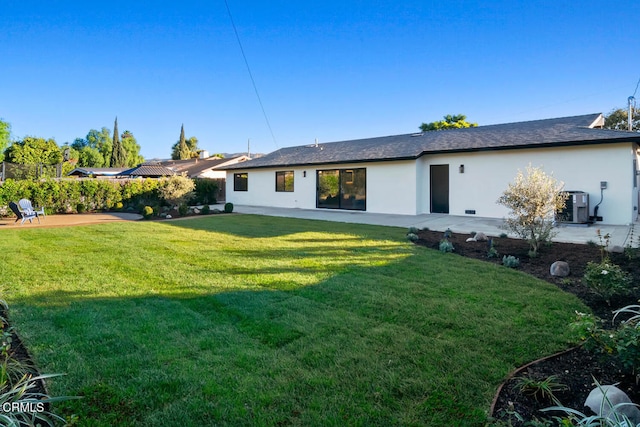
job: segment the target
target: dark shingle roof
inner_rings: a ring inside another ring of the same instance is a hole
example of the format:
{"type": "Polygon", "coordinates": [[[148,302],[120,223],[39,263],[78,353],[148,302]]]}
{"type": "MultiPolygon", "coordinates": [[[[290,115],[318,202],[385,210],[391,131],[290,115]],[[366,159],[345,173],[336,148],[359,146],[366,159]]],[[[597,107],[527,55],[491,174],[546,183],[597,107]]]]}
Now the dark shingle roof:
{"type": "Polygon", "coordinates": [[[630,141],[640,142],[640,133],[592,128],[602,120],[601,113],[578,116],[457,129],[344,141],[283,148],[267,155],[241,164],[228,166],[224,169],[245,169],[271,167],[308,165],[415,159],[423,155],[447,152],[462,152],[567,145],[576,145],[630,141]]]}
{"type": "Polygon", "coordinates": [[[125,176],[155,177],[170,176],[177,174],[173,170],[157,164],[142,164],[136,167],[122,172],[120,175],[125,176]]]}

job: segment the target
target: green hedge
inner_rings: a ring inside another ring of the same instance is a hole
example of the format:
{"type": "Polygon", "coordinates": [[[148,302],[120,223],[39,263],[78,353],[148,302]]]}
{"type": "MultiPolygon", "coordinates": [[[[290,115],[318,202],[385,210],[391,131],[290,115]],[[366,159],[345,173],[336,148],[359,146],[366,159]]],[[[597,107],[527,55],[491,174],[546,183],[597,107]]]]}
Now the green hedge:
{"type": "Polygon", "coordinates": [[[162,180],[150,179],[140,179],[124,181],[92,179],[82,180],[22,180],[16,181],[8,179],[0,185],[0,207],[7,207],[10,202],[25,198],[30,199],[35,206],[44,206],[47,213],[76,213],[78,206],[82,206],[88,211],[112,210],[120,201],[126,210],[140,211],[141,206],[162,204],[158,194],[158,186],[162,184],[162,180]]]}

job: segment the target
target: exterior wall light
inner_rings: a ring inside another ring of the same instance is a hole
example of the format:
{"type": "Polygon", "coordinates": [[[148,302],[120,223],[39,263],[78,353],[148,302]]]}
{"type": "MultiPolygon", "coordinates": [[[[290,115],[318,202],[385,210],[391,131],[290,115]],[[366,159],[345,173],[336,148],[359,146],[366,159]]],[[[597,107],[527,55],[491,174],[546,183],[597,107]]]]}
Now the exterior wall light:
{"type": "Polygon", "coordinates": [[[459,173],[464,173],[465,168],[464,164],[461,164],[459,167],[459,173]]]}

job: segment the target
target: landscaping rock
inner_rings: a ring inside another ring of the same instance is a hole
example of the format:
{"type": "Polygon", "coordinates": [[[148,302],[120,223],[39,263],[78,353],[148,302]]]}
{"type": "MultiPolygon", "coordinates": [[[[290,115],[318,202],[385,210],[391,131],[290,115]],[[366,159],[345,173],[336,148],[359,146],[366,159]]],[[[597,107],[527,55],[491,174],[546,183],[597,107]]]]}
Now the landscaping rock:
{"type": "Polygon", "coordinates": [[[216,208],[211,211],[214,214],[220,214],[223,212],[219,209],[216,208]]]}
{"type": "Polygon", "coordinates": [[[473,237],[469,238],[468,239],[467,237],[466,242],[476,242],[477,240],[473,237]]]}
{"type": "Polygon", "coordinates": [[[551,276],[558,277],[567,277],[570,273],[570,268],[568,263],[564,261],[557,261],[552,264],[550,268],[550,272],[551,276]]]}
{"type": "Polygon", "coordinates": [[[199,210],[201,209],[196,208],[193,208],[193,213],[197,215],[198,213],[199,215],[201,211],[199,210]]]}
{"type": "Polygon", "coordinates": [[[481,232],[477,232],[474,237],[476,241],[487,241],[488,238],[487,237],[485,233],[481,232]]]}
{"type": "MultiPolygon", "coordinates": [[[[586,400],[584,406],[588,407],[596,414],[603,417],[609,417],[613,407],[622,403],[632,403],[627,394],[613,385],[603,385],[591,391],[586,400]]],[[[617,413],[627,416],[633,423],[634,426],[640,423],[640,411],[635,405],[623,405],[615,409],[617,413]]]]}
{"type": "Polygon", "coordinates": [[[167,219],[171,219],[173,217],[169,214],[167,214],[165,218],[167,219]]]}
{"type": "Polygon", "coordinates": [[[614,245],[608,250],[612,253],[624,253],[624,249],[623,247],[618,245],[614,245]]]}

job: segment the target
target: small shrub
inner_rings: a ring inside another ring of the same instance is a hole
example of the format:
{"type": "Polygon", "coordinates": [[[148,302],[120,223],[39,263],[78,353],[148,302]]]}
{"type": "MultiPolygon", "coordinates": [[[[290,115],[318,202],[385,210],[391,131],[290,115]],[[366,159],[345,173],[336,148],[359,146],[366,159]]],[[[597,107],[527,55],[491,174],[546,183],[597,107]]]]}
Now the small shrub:
{"type": "Polygon", "coordinates": [[[502,264],[507,267],[511,268],[515,268],[519,267],[520,263],[519,259],[514,256],[510,255],[509,256],[505,255],[502,260],[502,264]]]}
{"type": "Polygon", "coordinates": [[[494,245],[493,240],[494,239],[490,238],[488,240],[488,248],[487,257],[490,258],[498,258],[499,256],[499,254],[494,245]]]}
{"type": "Polygon", "coordinates": [[[188,205],[184,203],[183,203],[178,206],[178,212],[180,216],[184,216],[188,214],[189,209],[188,205]]]}
{"type": "Polygon", "coordinates": [[[509,215],[505,220],[504,227],[528,242],[532,253],[536,254],[543,243],[550,241],[555,234],[553,229],[556,213],[564,208],[568,194],[562,191],[563,184],[558,182],[551,176],[547,175],[539,168],[535,168],[529,165],[526,170],[526,176],[519,170],[514,183],[510,183],[497,202],[510,210],[509,215]]]}
{"type": "Polygon", "coordinates": [[[149,206],[144,206],[142,210],[142,214],[145,219],[149,219],[153,217],[154,212],[153,208],[149,206]]]}
{"type": "Polygon", "coordinates": [[[78,203],[76,207],[77,213],[81,214],[86,212],[86,206],[82,203],[78,203]]]}
{"type": "Polygon", "coordinates": [[[119,211],[123,209],[124,206],[122,202],[117,202],[115,205],[115,209],[119,211]]]}
{"type": "Polygon", "coordinates": [[[417,242],[419,239],[418,235],[417,235],[413,233],[408,233],[406,237],[408,237],[406,238],[412,242],[417,242]]]}
{"type": "Polygon", "coordinates": [[[232,213],[234,208],[234,205],[232,203],[228,202],[224,204],[224,212],[227,213],[232,213]]]}
{"type": "Polygon", "coordinates": [[[444,253],[449,253],[453,252],[455,248],[454,247],[452,243],[446,238],[440,241],[439,246],[439,250],[444,253]]]}
{"type": "Polygon", "coordinates": [[[503,233],[505,232],[501,233],[500,233],[499,237],[502,238],[506,238],[508,237],[507,233],[503,233]]]}
{"type": "Polygon", "coordinates": [[[209,205],[207,204],[205,204],[202,208],[200,212],[202,215],[206,215],[210,214],[211,210],[209,205]]]}
{"type": "Polygon", "coordinates": [[[408,233],[412,234],[416,234],[420,231],[419,230],[417,227],[409,227],[408,232],[408,233]]]}
{"type": "Polygon", "coordinates": [[[580,339],[584,342],[584,346],[587,350],[613,358],[629,372],[637,373],[640,368],[640,328],[638,322],[640,318],[638,309],[640,306],[627,306],[615,312],[614,320],[619,314],[635,314],[634,316],[620,323],[616,329],[612,330],[603,328],[603,321],[591,314],[578,313],[575,321],[571,324],[571,328],[578,333],[580,339]]]}
{"type": "Polygon", "coordinates": [[[624,295],[628,294],[630,290],[631,278],[629,274],[624,271],[618,266],[605,257],[603,261],[599,263],[589,262],[585,269],[584,282],[592,291],[600,296],[609,303],[611,298],[615,296],[624,295]]]}

